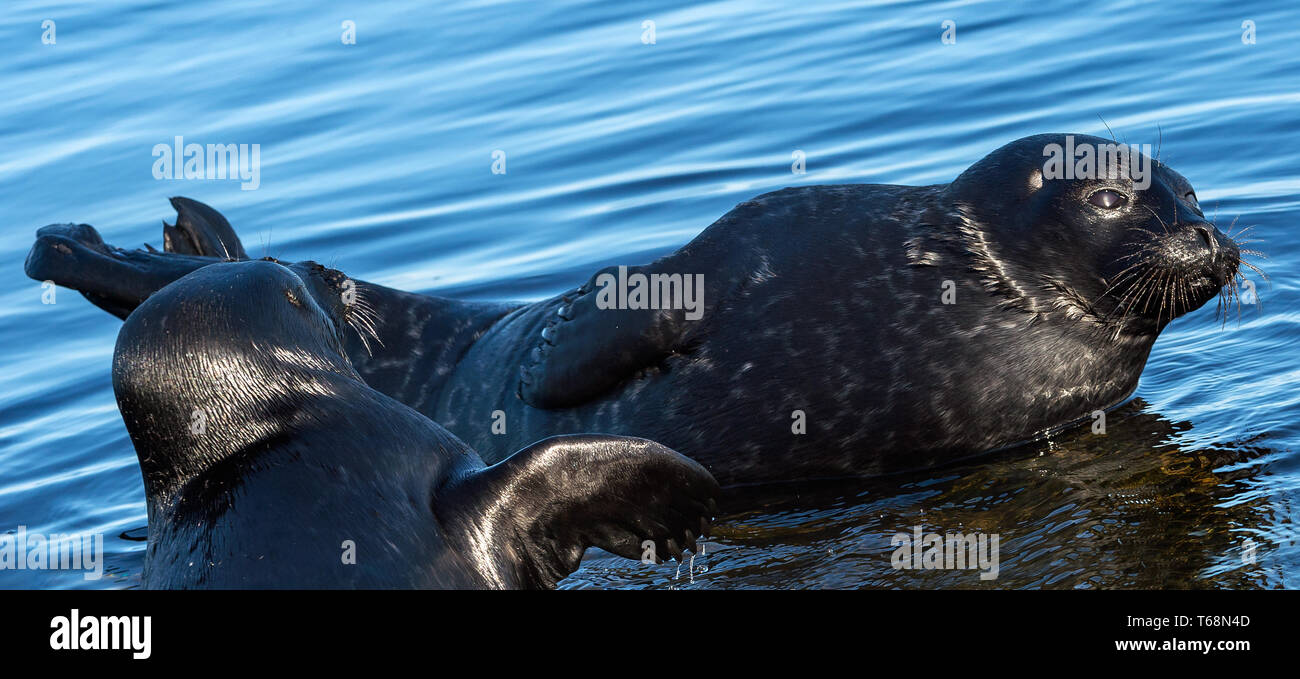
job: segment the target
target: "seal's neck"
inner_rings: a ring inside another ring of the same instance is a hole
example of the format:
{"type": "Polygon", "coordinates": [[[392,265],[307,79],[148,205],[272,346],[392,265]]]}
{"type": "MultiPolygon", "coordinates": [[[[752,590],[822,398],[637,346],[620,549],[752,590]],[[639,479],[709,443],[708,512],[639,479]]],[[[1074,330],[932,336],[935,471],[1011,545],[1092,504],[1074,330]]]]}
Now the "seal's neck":
{"type": "Polygon", "coordinates": [[[1124,402],[1134,394],[1156,336],[1122,333],[1116,336],[1106,327],[1053,312],[1031,324],[1015,340],[1002,343],[1005,348],[998,360],[1007,365],[1035,367],[1017,383],[1005,386],[1018,392],[1015,397],[1037,423],[1031,428],[1040,433],[1088,418],[1124,402]]]}
{"type": "MultiPolygon", "coordinates": [[[[115,356],[114,386],[119,408],[139,457],[151,514],[155,505],[167,505],[184,485],[229,462],[250,461],[261,452],[278,446],[299,430],[330,419],[330,405],[363,387],[355,374],[345,374],[339,366],[305,352],[297,353],[267,347],[257,349],[264,354],[252,359],[252,353],[223,352],[219,361],[197,353],[180,360],[166,360],[167,356],[115,356]]],[[[145,344],[140,351],[151,352],[154,346],[145,344]]]]}

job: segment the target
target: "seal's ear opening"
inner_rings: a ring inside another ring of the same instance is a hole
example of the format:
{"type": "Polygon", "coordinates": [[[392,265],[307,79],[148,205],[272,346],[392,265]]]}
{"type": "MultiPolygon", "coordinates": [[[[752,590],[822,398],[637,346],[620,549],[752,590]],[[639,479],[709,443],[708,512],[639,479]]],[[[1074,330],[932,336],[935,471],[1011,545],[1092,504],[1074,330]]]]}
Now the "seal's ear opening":
{"type": "Polygon", "coordinates": [[[657,563],[670,557],[681,558],[684,549],[696,549],[696,540],[708,531],[720,489],[713,477],[697,463],[658,443],[638,438],[597,435],[575,435],[547,438],[523,449],[498,464],[469,474],[438,490],[434,509],[449,533],[494,586],[551,587],[578,568],[585,549],[594,546],[628,558],[657,563]]]}
{"type": "Polygon", "coordinates": [[[1042,169],[1035,167],[1030,173],[1027,181],[1028,193],[1032,194],[1040,190],[1043,186],[1044,181],[1042,169]]]}

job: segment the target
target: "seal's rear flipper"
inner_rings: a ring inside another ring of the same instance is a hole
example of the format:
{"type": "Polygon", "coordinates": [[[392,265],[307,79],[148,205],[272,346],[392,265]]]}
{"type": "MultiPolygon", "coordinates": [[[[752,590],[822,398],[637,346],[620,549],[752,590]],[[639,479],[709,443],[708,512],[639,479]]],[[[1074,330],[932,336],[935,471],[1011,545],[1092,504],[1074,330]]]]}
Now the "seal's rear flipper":
{"type": "Polygon", "coordinates": [[[225,218],[208,206],[185,198],[173,198],[172,203],[178,213],[176,226],[164,225],[165,253],[152,249],[129,251],[106,244],[94,228],[87,224],[55,224],[39,228],[36,241],[25,260],[25,271],[29,277],[78,290],[91,302],[120,318],[124,318],[149,295],[192,271],[225,258],[246,258],[243,248],[225,218]]]}
{"type": "Polygon", "coordinates": [[[549,437],[518,452],[506,460],[453,481],[436,493],[435,511],[464,550],[472,550],[480,564],[492,564],[496,572],[483,574],[496,586],[551,587],[577,568],[586,548],[595,546],[628,558],[659,562],[670,556],[680,558],[685,548],[695,549],[695,540],[706,532],[716,507],[719,485],[702,466],[655,442],[636,438],[595,435],[549,437]]]}
{"type": "Polygon", "coordinates": [[[249,259],[242,244],[224,216],[206,204],[183,197],[172,197],[169,202],[178,211],[175,226],[164,223],[164,251],[169,252],[240,260],[249,259]]]}

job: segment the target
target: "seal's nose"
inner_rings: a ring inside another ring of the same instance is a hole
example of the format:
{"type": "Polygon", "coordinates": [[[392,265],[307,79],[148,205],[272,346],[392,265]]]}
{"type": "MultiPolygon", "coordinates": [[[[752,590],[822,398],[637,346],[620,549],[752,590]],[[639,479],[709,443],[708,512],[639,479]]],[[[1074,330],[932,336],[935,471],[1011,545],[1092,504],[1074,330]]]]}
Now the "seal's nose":
{"type": "Polygon", "coordinates": [[[1239,250],[1235,243],[1212,224],[1204,221],[1198,221],[1184,225],[1169,235],[1167,254],[1170,263],[1193,269],[1201,270],[1212,279],[1217,279],[1223,282],[1235,272],[1239,256],[1239,250]]]}
{"type": "Polygon", "coordinates": [[[1193,261],[1200,261],[1210,269],[1213,277],[1218,279],[1222,283],[1235,273],[1240,254],[1237,244],[1213,225],[1208,223],[1199,223],[1192,226],[1187,242],[1194,245],[1195,254],[1191,254],[1193,261]]]}
{"type": "Polygon", "coordinates": [[[1207,249],[1209,250],[1212,256],[1216,254],[1219,249],[1218,241],[1208,228],[1201,226],[1196,226],[1194,229],[1207,249]]]}
{"type": "Polygon", "coordinates": [[[1188,230],[1181,232],[1185,234],[1175,239],[1184,243],[1183,247],[1191,251],[1186,254],[1200,259],[1207,260],[1216,265],[1220,265],[1237,257],[1237,246],[1230,238],[1216,228],[1213,224],[1202,222],[1189,225],[1188,230]]]}

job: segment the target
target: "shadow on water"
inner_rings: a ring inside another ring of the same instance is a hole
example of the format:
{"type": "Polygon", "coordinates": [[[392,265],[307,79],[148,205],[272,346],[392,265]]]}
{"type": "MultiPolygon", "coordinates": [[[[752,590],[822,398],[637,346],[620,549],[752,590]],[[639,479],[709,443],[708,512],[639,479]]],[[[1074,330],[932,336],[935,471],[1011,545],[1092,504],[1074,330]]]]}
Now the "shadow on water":
{"type": "Polygon", "coordinates": [[[1201,449],[1185,448],[1174,442],[1192,424],[1168,420],[1137,399],[1107,415],[1106,433],[1100,436],[1084,425],[1039,442],[942,469],[875,479],[733,489],[724,504],[754,509],[721,517],[703,556],[695,558],[693,580],[687,566],[641,566],[593,550],[581,570],[561,586],[742,588],[841,587],[918,588],[1246,588],[1283,586],[1281,569],[1269,570],[1266,556],[1279,539],[1267,493],[1249,493],[1276,455],[1260,439],[1201,449]],[[995,580],[981,581],[978,570],[895,570],[891,564],[894,534],[911,534],[917,525],[926,533],[981,533],[999,536],[999,572],[995,580]],[[1252,540],[1255,564],[1248,563],[1252,540]]]}

